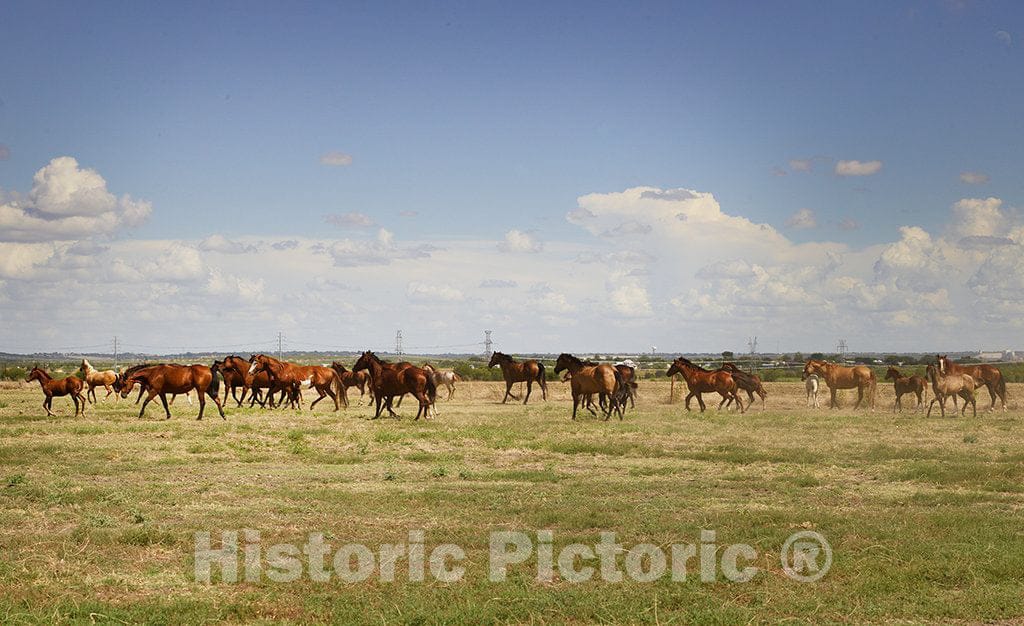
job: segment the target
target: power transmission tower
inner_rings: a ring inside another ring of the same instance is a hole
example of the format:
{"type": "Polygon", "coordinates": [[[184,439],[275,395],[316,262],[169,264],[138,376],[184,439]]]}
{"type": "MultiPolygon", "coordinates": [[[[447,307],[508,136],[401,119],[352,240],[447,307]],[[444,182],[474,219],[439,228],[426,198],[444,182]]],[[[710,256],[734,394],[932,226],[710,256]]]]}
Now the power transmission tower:
{"type": "Polygon", "coordinates": [[[839,358],[841,362],[845,361],[845,357],[848,350],[847,343],[845,339],[839,339],[837,346],[837,353],[839,354],[839,358]]]}
{"type": "Polygon", "coordinates": [[[751,370],[754,371],[756,370],[756,363],[755,356],[757,352],[758,340],[756,336],[748,338],[748,345],[750,358],[750,362],[751,370]]]}
{"type": "Polygon", "coordinates": [[[402,331],[397,329],[395,340],[395,355],[403,355],[402,338],[402,331]]]}
{"type": "Polygon", "coordinates": [[[283,355],[283,333],[279,331],[278,336],[278,360],[283,360],[282,353],[283,355]]]}
{"type": "Polygon", "coordinates": [[[492,347],[491,330],[485,330],[485,339],[484,343],[485,347],[485,352],[484,356],[490,357],[492,354],[492,347]]]}
{"type": "Polygon", "coordinates": [[[113,368],[116,372],[118,365],[118,337],[114,335],[113,342],[113,368]]]}

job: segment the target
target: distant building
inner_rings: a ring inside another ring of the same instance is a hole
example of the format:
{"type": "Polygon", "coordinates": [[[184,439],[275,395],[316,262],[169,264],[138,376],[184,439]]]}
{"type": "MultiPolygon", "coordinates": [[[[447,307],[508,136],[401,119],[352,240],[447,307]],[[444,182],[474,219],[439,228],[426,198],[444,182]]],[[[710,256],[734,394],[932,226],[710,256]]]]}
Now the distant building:
{"type": "Polygon", "coordinates": [[[976,358],[981,361],[997,362],[998,361],[1018,361],[1020,359],[1015,351],[1008,350],[999,352],[989,351],[981,351],[978,353],[976,358]]]}

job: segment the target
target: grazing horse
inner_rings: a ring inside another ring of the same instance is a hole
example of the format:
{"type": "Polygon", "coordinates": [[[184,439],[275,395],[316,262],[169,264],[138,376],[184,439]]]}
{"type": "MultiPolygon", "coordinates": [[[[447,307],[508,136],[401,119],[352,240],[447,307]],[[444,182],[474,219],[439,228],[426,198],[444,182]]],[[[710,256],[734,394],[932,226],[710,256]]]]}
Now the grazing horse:
{"type": "Polygon", "coordinates": [[[278,360],[265,354],[261,354],[250,357],[249,375],[266,372],[274,385],[291,390],[289,398],[292,405],[296,403],[299,388],[304,385],[314,388],[320,394],[310,405],[311,412],[317,403],[326,397],[330,397],[335,405],[335,411],[341,409],[338,396],[340,392],[347,408],[347,398],[344,394],[342,382],[337,372],[329,367],[319,366],[304,366],[278,360]]]}
{"type": "Polygon", "coordinates": [[[970,375],[961,373],[955,374],[942,374],[936,366],[929,364],[926,369],[926,374],[931,382],[934,396],[929,406],[926,417],[930,417],[931,408],[937,400],[940,404],[941,417],[945,417],[944,408],[946,398],[952,396],[954,404],[954,417],[956,409],[956,396],[960,396],[964,401],[962,412],[962,416],[965,416],[967,405],[971,404],[973,411],[973,416],[977,417],[975,388],[977,383],[970,375]]]}
{"type": "Polygon", "coordinates": [[[45,397],[43,403],[43,407],[46,411],[48,416],[56,416],[51,410],[53,397],[70,395],[75,405],[75,417],[79,416],[79,410],[85,416],[86,399],[82,394],[84,384],[81,379],[71,376],[61,379],[54,379],[42,369],[38,367],[33,367],[28,376],[26,382],[37,380],[40,384],[45,397]]]}
{"type": "Polygon", "coordinates": [[[1000,398],[1002,409],[1006,411],[1006,398],[1007,392],[1005,379],[999,369],[989,364],[967,365],[958,364],[944,355],[937,355],[938,370],[942,374],[966,374],[972,377],[978,387],[985,386],[988,390],[991,400],[990,411],[995,409],[996,398],[1000,398]]]}
{"type": "Polygon", "coordinates": [[[719,411],[728,400],[734,400],[742,413],[745,411],[737,392],[738,388],[735,378],[729,372],[720,370],[710,371],[696,365],[686,358],[678,357],[674,361],[665,375],[671,377],[678,373],[682,375],[687,384],[689,392],[685,399],[686,410],[690,412],[690,400],[695,396],[698,401],[701,413],[705,411],[706,407],[701,394],[717,392],[723,399],[718,406],[719,411]]]}
{"type": "MultiPolygon", "coordinates": [[[[107,392],[105,396],[105,401],[114,391],[112,386],[118,374],[113,370],[98,371],[85,359],[83,359],[79,369],[84,374],[85,382],[88,386],[87,399],[91,396],[91,401],[96,404],[97,400],[95,390],[96,386],[101,386],[105,388],[107,392]]],[[[115,399],[118,397],[115,392],[115,399]]]]}
{"type": "Polygon", "coordinates": [[[250,364],[243,357],[232,355],[213,363],[210,369],[220,372],[223,377],[225,390],[224,401],[226,405],[229,394],[236,402],[238,407],[242,406],[247,394],[251,391],[253,398],[250,407],[257,401],[264,405],[259,389],[269,387],[269,378],[263,373],[264,384],[259,386],[253,384],[256,376],[248,374],[250,364]],[[239,386],[242,390],[241,398],[236,394],[239,386]]]}
{"type": "MultiPolygon", "coordinates": [[[[609,419],[613,410],[618,412],[620,421],[624,418],[620,402],[624,404],[626,397],[622,394],[615,393],[623,386],[622,376],[615,367],[607,364],[586,364],[578,358],[568,353],[562,353],[557,359],[554,370],[556,375],[565,369],[570,375],[570,382],[573,399],[573,410],[572,419],[575,420],[581,399],[590,394],[598,393],[602,400],[602,408],[605,414],[605,422],[609,419]],[[609,399],[607,410],[603,406],[603,400],[606,395],[609,399]]],[[[585,403],[585,408],[596,416],[592,408],[585,403]]]]}
{"type": "Polygon", "coordinates": [[[518,398],[512,395],[511,390],[514,383],[526,381],[527,389],[523,403],[527,404],[532,388],[533,382],[537,382],[541,387],[542,397],[546,402],[546,388],[545,369],[543,364],[535,360],[530,360],[522,362],[517,362],[511,357],[503,353],[495,351],[492,355],[487,368],[499,365],[506,383],[506,392],[501,403],[506,403],[509,397],[518,398]]]}
{"type": "Polygon", "coordinates": [[[917,396],[917,404],[915,410],[923,410],[923,400],[926,393],[927,381],[921,376],[913,375],[908,377],[903,375],[894,367],[890,366],[887,370],[884,380],[893,380],[896,399],[895,399],[893,411],[895,413],[898,409],[902,411],[901,396],[910,392],[917,396]]]}
{"type": "Polygon", "coordinates": [[[805,377],[805,388],[807,396],[807,405],[815,408],[819,408],[818,394],[819,386],[819,377],[815,374],[810,374],[805,377]]]}
{"type": "Polygon", "coordinates": [[[868,366],[843,366],[828,362],[813,359],[806,362],[802,377],[802,381],[814,373],[825,381],[830,391],[830,408],[840,408],[836,397],[838,389],[858,389],[858,398],[854,408],[858,408],[863,400],[867,389],[869,397],[868,401],[872,410],[874,410],[877,379],[873,371],[868,366]]]}
{"type": "MultiPolygon", "coordinates": [[[[753,404],[755,392],[759,396],[762,401],[762,410],[765,410],[767,392],[764,388],[760,377],[754,374],[742,371],[734,363],[726,362],[719,369],[730,373],[736,382],[738,389],[746,392],[748,396],[748,408],[753,404]]],[[[729,402],[725,404],[728,406],[729,402]]]]}
{"type": "Polygon", "coordinates": [[[422,368],[428,371],[436,387],[440,388],[443,384],[446,387],[448,392],[447,401],[451,401],[454,395],[456,382],[462,381],[462,379],[457,373],[452,370],[441,370],[426,362],[422,368]]]}
{"type": "MultiPolygon", "coordinates": [[[[339,376],[342,383],[342,388],[347,406],[347,389],[354,386],[360,390],[360,402],[367,391],[369,380],[369,374],[365,371],[355,372],[348,370],[341,362],[333,361],[331,367],[339,376]]],[[[369,391],[372,401],[373,397],[373,390],[371,385],[369,391]]]]}
{"type": "Polygon", "coordinates": [[[166,395],[188,393],[193,390],[197,392],[200,408],[197,420],[202,420],[205,407],[207,394],[213,400],[222,418],[226,419],[219,396],[220,375],[212,371],[210,367],[203,365],[180,365],[171,364],[146,366],[125,375],[124,384],[120,393],[122,398],[126,398],[135,384],[140,384],[148,393],[139,413],[139,419],[143,417],[147,404],[158,395],[164,407],[167,420],[171,417],[166,395]]]}
{"type": "Polygon", "coordinates": [[[374,419],[378,419],[385,407],[392,417],[399,418],[392,408],[393,397],[411,393],[420,402],[415,420],[419,419],[421,415],[427,420],[431,411],[436,415],[433,405],[436,398],[436,388],[431,378],[424,369],[412,366],[403,368],[395,364],[387,364],[382,361],[372,351],[365,351],[352,367],[354,372],[367,371],[369,376],[376,407],[374,419]]]}

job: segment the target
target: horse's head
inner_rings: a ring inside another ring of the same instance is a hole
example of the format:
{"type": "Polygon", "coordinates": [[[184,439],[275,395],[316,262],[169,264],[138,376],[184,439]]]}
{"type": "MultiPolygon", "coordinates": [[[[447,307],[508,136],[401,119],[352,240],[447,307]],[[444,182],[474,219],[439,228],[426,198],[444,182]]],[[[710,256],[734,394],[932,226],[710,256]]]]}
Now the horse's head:
{"type": "Polygon", "coordinates": [[[46,375],[44,371],[40,368],[38,366],[34,366],[31,370],[27,377],[26,382],[30,382],[36,380],[43,381],[46,379],[46,375]]]}
{"type": "Polygon", "coordinates": [[[379,360],[372,351],[366,351],[361,354],[359,358],[353,366],[353,371],[369,370],[373,362],[379,363],[379,360]]]}
{"type": "Polygon", "coordinates": [[[427,370],[433,373],[437,371],[435,367],[431,364],[428,361],[421,366],[423,370],[424,369],[427,370]]]}
{"type": "Polygon", "coordinates": [[[134,373],[130,374],[119,374],[118,377],[120,388],[119,393],[122,398],[127,398],[138,381],[134,373]]]}
{"type": "Polygon", "coordinates": [[[508,356],[501,352],[495,351],[492,355],[488,364],[488,368],[494,367],[496,365],[500,365],[502,362],[506,362],[510,360],[508,356]]]}
{"type": "Polygon", "coordinates": [[[738,372],[739,368],[735,364],[731,362],[723,362],[721,370],[731,372],[738,372]]]}
{"type": "Polygon", "coordinates": [[[926,377],[930,380],[934,382],[936,378],[936,374],[937,370],[936,366],[932,364],[928,364],[926,367],[926,377]]]}
{"type": "Polygon", "coordinates": [[[262,371],[268,370],[269,366],[269,362],[266,356],[262,354],[255,354],[250,357],[249,362],[250,366],[248,370],[248,375],[254,375],[262,371]]]}
{"type": "Polygon", "coordinates": [[[216,360],[211,364],[210,368],[212,372],[217,373],[222,373],[223,369],[226,365],[227,359],[221,360],[216,360]]]}
{"type": "Polygon", "coordinates": [[[78,370],[84,373],[88,371],[91,367],[87,360],[83,359],[78,370]]]}
{"type": "Polygon", "coordinates": [[[570,368],[582,366],[582,362],[576,357],[567,353],[561,353],[556,361],[554,372],[556,375],[565,370],[572,370],[570,368]]]}
{"type": "Polygon", "coordinates": [[[333,361],[331,364],[331,368],[340,374],[346,373],[348,371],[345,366],[341,363],[337,361],[333,361]]]}
{"type": "Polygon", "coordinates": [[[947,373],[948,365],[948,355],[936,355],[937,364],[938,364],[938,372],[944,375],[947,373]]]}
{"type": "Polygon", "coordinates": [[[822,370],[823,362],[812,359],[807,361],[802,373],[801,380],[804,381],[811,375],[822,375],[822,370]]]}
{"type": "Polygon", "coordinates": [[[890,366],[887,370],[885,375],[884,380],[891,380],[896,381],[900,376],[900,372],[894,367],[890,366]]]}

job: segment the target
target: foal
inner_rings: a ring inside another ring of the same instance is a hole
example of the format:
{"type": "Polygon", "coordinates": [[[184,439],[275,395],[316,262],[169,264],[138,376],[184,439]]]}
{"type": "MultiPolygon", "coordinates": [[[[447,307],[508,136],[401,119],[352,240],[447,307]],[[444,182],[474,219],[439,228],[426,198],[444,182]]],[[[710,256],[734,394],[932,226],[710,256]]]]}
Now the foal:
{"type": "Polygon", "coordinates": [[[81,415],[85,416],[86,399],[82,394],[84,383],[76,377],[72,376],[61,379],[54,379],[39,367],[34,367],[25,382],[37,380],[40,384],[45,397],[43,404],[48,416],[56,416],[51,410],[53,396],[71,395],[75,407],[75,417],[79,416],[79,407],[81,407],[81,415]]]}
{"type": "Polygon", "coordinates": [[[884,379],[893,381],[896,398],[894,405],[893,412],[895,413],[898,409],[902,411],[901,396],[910,392],[917,396],[917,405],[915,410],[923,410],[923,401],[927,384],[923,377],[915,375],[907,377],[902,375],[895,367],[889,367],[884,378],[884,379]]]}
{"type": "Polygon", "coordinates": [[[967,404],[971,404],[974,418],[977,416],[976,407],[975,386],[976,382],[969,374],[941,374],[934,365],[929,364],[926,369],[926,373],[932,384],[934,396],[929,406],[927,416],[929,416],[933,405],[937,400],[940,404],[941,417],[945,417],[944,408],[946,398],[952,396],[954,403],[954,417],[956,408],[956,396],[963,398],[964,402],[961,414],[965,415],[967,404]]]}

